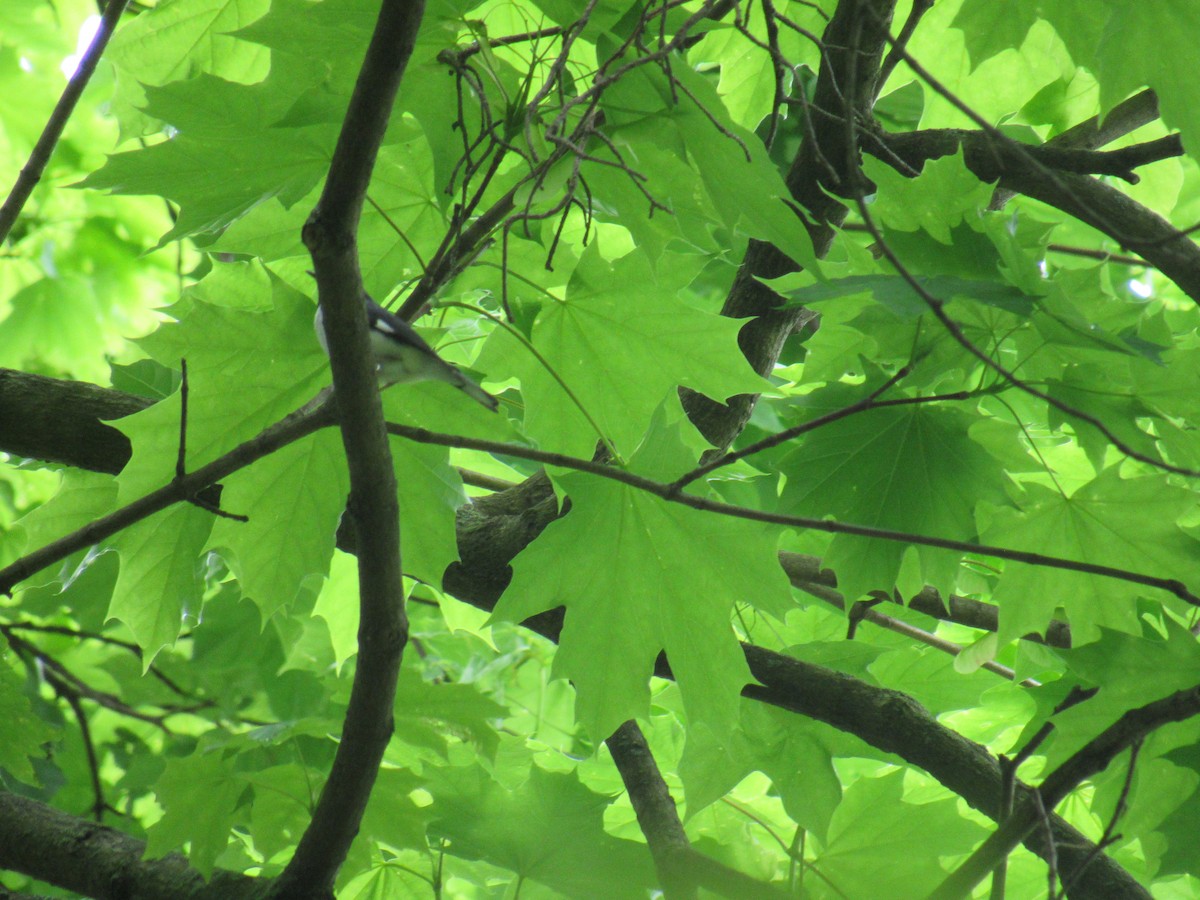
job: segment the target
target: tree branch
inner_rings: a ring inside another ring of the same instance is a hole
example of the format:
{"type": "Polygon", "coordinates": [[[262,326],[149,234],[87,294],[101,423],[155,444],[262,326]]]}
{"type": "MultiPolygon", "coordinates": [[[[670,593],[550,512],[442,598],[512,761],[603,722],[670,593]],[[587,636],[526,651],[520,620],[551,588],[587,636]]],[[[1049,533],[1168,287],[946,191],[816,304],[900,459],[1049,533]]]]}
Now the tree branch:
{"type": "Polygon", "coordinates": [[[22,169],[13,187],[0,210],[0,244],[5,241],[30,195],[40,180],[56,145],[121,17],[128,0],[108,0],[95,35],[55,107],[26,164],[22,169]]]}
{"type": "Polygon", "coordinates": [[[646,838],[667,900],[681,900],[698,897],[697,887],[736,900],[747,897],[783,899],[791,895],[719,862],[692,848],[683,829],[674,801],[637,723],[631,720],[622,725],[606,742],[628,792],[643,834],[646,838]]]}
{"type": "Polygon", "coordinates": [[[645,837],[667,900],[685,900],[698,897],[696,877],[686,864],[685,858],[692,850],[681,823],[675,803],[653,757],[645,738],[636,722],[630,719],[607,739],[606,743],[628,793],[642,832],[645,837]]]}
{"type": "Polygon", "coordinates": [[[0,570],[0,594],[9,594],[15,585],[49,565],[58,562],[77,551],[96,544],[141,520],[176,503],[185,502],[228,475],[333,422],[333,401],[320,395],[314,400],[212,462],[83,527],[22,557],[0,570]]]}
{"type": "Polygon", "coordinates": [[[177,853],[155,860],[144,860],[145,843],[117,831],[62,812],[40,802],[0,790],[0,869],[16,871],[95,900],[179,900],[256,900],[264,896],[265,884],[259,879],[218,870],[208,882],[177,853]]]}
{"type": "MultiPolygon", "coordinates": [[[[953,873],[930,896],[930,900],[949,900],[969,895],[972,889],[1036,828],[1042,817],[1041,809],[1051,810],[1083,781],[1105,769],[1117,755],[1163,725],[1188,719],[1200,714],[1200,686],[1177,692],[1166,698],[1126,712],[1119,720],[1087,744],[1051,773],[1036,790],[1026,793],[1009,818],[953,873]]],[[[1063,874],[1063,880],[1068,882],[1069,876],[1063,874]]],[[[1059,847],[1060,856],[1065,848],[1059,847]]]]}
{"type": "Polygon", "coordinates": [[[1179,135],[1175,134],[1109,151],[1061,146],[1050,143],[1039,145],[1025,144],[1009,139],[997,140],[989,133],[960,129],[930,129],[910,132],[863,134],[863,148],[886,162],[889,152],[918,172],[927,161],[953,154],[962,146],[969,168],[984,181],[998,181],[1009,175],[1037,171],[1030,162],[1061,172],[1115,176],[1136,184],[1139,179],[1132,169],[1161,160],[1182,156],[1184,151],[1179,135]],[[874,151],[872,138],[880,142],[874,151]]]}
{"type": "Polygon", "coordinates": [[[87,470],[115,474],[123,468],[130,456],[130,443],[123,433],[104,423],[140,411],[153,403],[147,399],[82,382],[66,381],[0,368],[0,450],[13,455],[60,463],[87,470]]]}
{"type": "Polygon", "coordinates": [[[304,242],[312,255],[331,360],[336,401],[351,483],[348,511],[357,533],[360,610],[357,663],[342,735],[333,763],[310,822],[292,858],[278,879],[272,895],[281,898],[333,898],[333,884],[358,829],[393,729],[393,706],[401,657],[408,638],[408,622],[404,611],[397,491],[372,352],[369,343],[356,236],[364,198],[400,83],[413,51],[424,10],[423,0],[384,0],[338,138],[324,190],[303,231],[304,242]]]}
{"type": "MultiPolygon", "coordinates": [[[[888,595],[889,602],[900,604],[936,619],[953,622],[986,631],[998,631],[999,609],[994,605],[954,594],[945,600],[935,588],[927,586],[904,602],[897,594],[888,595]]],[[[822,568],[818,558],[810,555],[780,551],[779,560],[793,587],[810,592],[815,588],[827,591],[837,588],[837,576],[832,570],[822,568]]],[[[1065,649],[1072,647],[1069,624],[1055,620],[1048,624],[1045,635],[1033,634],[1025,635],[1023,639],[1065,649]]],[[[845,599],[837,593],[839,600],[845,599]]]]}
{"type": "MultiPolygon", "coordinates": [[[[1000,187],[1046,202],[1108,235],[1124,247],[1140,254],[1178,285],[1183,292],[1200,304],[1200,247],[1166,220],[1121,192],[1085,175],[1056,171],[1028,153],[1029,146],[1012,141],[990,126],[906,53],[900,51],[904,60],[936,91],[980,124],[982,132],[967,132],[976,136],[964,155],[968,167],[984,181],[999,181],[1000,187]],[[976,143],[986,135],[986,144],[976,143]]],[[[904,135],[890,135],[882,145],[891,149],[891,139],[905,140],[904,135]]],[[[864,135],[864,150],[871,152],[872,136],[864,135]]],[[[896,160],[883,153],[881,160],[895,166],[896,160]]]]}
{"type": "MultiPolygon", "coordinates": [[[[759,279],[773,279],[797,270],[797,264],[775,246],[752,239],[721,312],[727,317],[752,319],[739,332],[739,346],[754,370],[764,377],[771,373],[788,336],[815,317],[811,311],[796,307],[781,308],[782,299],[759,279]]],[[[823,257],[830,249],[836,229],[845,218],[846,208],[835,199],[846,176],[844,135],[842,127],[823,116],[810,119],[786,181],[790,193],[812,219],[805,221],[817,257],[823,257]]],[[[840,2],[822,37],[823,54],[812,106],[819,109],[842,109],[846,70],[853,58],[863,72],[877,73],[894,7],[892,0],[868,0],[870,15],[851,2],[840,2]]],[[[757,402],[757,395],[737,395],[723,404],[684,388],[681,392],[689,418],[719,453],[727,449],[745,426],[757,402]]],[[[874,100],[874,80],[865,77],[849,103],[855,114],[869,115],[874,100]]]]}

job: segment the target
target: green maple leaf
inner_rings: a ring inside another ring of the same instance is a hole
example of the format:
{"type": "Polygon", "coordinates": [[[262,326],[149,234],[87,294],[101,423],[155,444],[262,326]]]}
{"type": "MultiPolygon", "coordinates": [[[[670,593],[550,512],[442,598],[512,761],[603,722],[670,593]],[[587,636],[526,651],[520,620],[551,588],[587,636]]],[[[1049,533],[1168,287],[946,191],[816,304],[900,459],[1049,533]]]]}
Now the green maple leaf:
{"type": "MultiPolygon", "coordinates": [[[[570,513],[552,524],[514,560],[514,579],[496,607],[495,617],[517,621],[562,604],[568,610],[553,668],[556,676],[571,679],[576,687],[578,716],[597,740],[611,734],[623,721],[647,714],[649,679],[660,651],[665,651],[680,687],[690,719],[721,731],[737,721],[739,693],[749,678],[745,659],[730,626],[731,604],[748,601],[779,614],[791,604],[787,584],[776,558],[773,531],[756,524],[697,511],[605,479],[572,474],[561,481],[572,502],[570,513]],[[567,553],[576,561],[568,568],[560,564],[567,553]]],[[[673,431],[667,439],[650,442],[635,459],[662,471],[686,456],[681,445],[672,446],[673,431]]]]}
{"type": "MultiPolygon", "coordinates": [[[[1122,480],[1114,466],[1066,497],[1051,488],[1029,484],[1020,510],[999,510],[982,537],[986,543],[1108,565],[1140,573],[1180,579],[1194,587],[1200,586],[1200,544],[1177,527],[1178,518],[1194,506],[1194,493],[1171,485],[1163,475],[1122,480]]],[[[1067,612],[1075,643],[1085,643],[1096,638],[1100,626],[1132,633],[1140,631],[1134,597],[1154,593],[1154,589],[1096,575],[1008,562],[993,597],[1001,608],[999,638],[1003,642],[1044,628],[1059,606],[1067,612]]]]}
{"type": "MultiPolygon", "coordinates": [[[[696,99],[696,103],[673,105],[659,113],[657,126],[660,131],[665,119],[678,128],[698,177],[727,226],[747,236],[771,243],[811,273],[822,271],[810,237],[782,175],[759,140],[751,133],[732,122],[712,84],[689,66],[675,65],[671,73],[696,99]],[[710,119],[711,115],[696,108],[697,103],[723,120],[717,129],[710,119]]],[[[659,87],[661,103],[670,93],[659,87]]]]}
{"type": "Polygon", "coordinates": [[[482,859],[565,893],[569,897],[641,898],[655,881],[644,845],[615,838],[605,832],[603,818],[610,799],[586,789],[574,774],[551,773],[532,765],[528,780],[511,790],[497,782],[479,765],[429,770],[425,788],[436,798],[429,810],[432,832],[449,839],[453,854],[468,859],[482,859]]]}
{"type": "Polygon", "coordinates": [[[29,757],[42,757],[45,753],[43,745],[55,737],[54,729],[34,714],[22,679],[10,665],[10,653],[6,642],[0,645],[0,767],[25,784],[35,784],[37,779],[29,757]]]}
{"type": "Polygon", "coordinates": [[[198,617],[201,603],[201,553],[212,527],[213,517],[211,513],[186,504],[178,504],[124,530],[113,542],[122,560],[108,615],[127,624],[143,651],[143,666],[147,669],[161,648],[174,642],[182,629],[185,616],[198,617]]]}
{"type": "Polygon", "coordinates": [[[234,771],[230,761],[217,752],[201,752],[185,758],[168,760],[165,771],[154,787],[158,801],[164,809],[163,817],[149,828],[146,855],[156,859],[190,842],[189,863],[207,877],[212,873],[217,858],[227,846],[240,798],[246,786],[245,781],[234,771]]]}
{"type": "MultiPolygon", "coordinates": [[[[787,481],[781,496],[781,509],[791,512],[924,535],[966,540],[976,537],[975,506],[981,499],[1004,503],[1004,476],[995,460],[966,434],[973,419],[958,411],[918,404],[872,410],[842,419],[809,434],[780,464],[787,481]]],[[[849,599],[896,584],[907,547],[914,546],[921,565],[920,589],[925,583],[952,586],[960,555],[905,543],[836,535],[823,562],[838,573],[839,588],[849,599]]]]}
{"type": "Polygon", "coordinates": [[[188,235],[213,236],[260,203],[273,197],[289,207],[309,193],[324,175],[334,134],[332,125],[323,124],[301,128],[274,127],[273,119],[293,96],[294,85],[250,88],[207,75],[148,91],[147,113],[168,122],[178,133],[167,141],[111,155],[104,167],[90,174],[80,185],[128,194],[168,197],[180,206],[179,219],[159,244],[188,235]]]}
{"type": "Polygon", "coordinates": [[[207,546],[229,549],[228,561],[245,594],[260,607],[264,621],[279,609],[290,604],[308,575],[327,572],[333,552],[336,529],[348,495],[349,483],[339,434],[331,429],[292,444],[224,480],[221,501],[227,508],[247,511],[249,522],[218,518],[207,546]]]}
{"type": "MultiPolygon", "coordinates": [[[[62,483],[57,493],[49,500],[19,520],[17,528],[25,534],[24,551],[31,551],[42,547],[87,525],[113,510],[117,497],[117,482],[111,475],[69,469],[64,472],[62,483]]],[[[51,580],[51,570],[47,569],[30,583],[36,585],[51,580]]]]}
{"type": "Polygon", "coordinates": [[[736,787],[748,775],[757,769],[769,777],[791,819],[824,840],[829,822],[842,797],[842,787],[833,765],[833,757],[870,756],[876,753],[855,738],[822,723],[802,719],[759,703],[744,701],[740,728],[718,734],[702,725],[689,728],[688,738],[679,769],[685,788],[689,819],[736,787]]]}
{"type": "MultiPolygon", "coordinates": [[[[312,326],[313,302],[278,281],[268,291],[256,294],[260,309],[234,309],[195,301],[178,322],[165,325],[144,340],[142,346],[164,365],[177,367],[181,358],[187,359],[189,378],[187,468],[191,472],[253,436],[310,400],[328,380],[328,363],[315,338],[312,326]]],[[[172,480],[179,443],[180,393],[114,424],[131,439],[132,456],[119,478],[121,500],[127,503],[172,480]]]]}
{"type": "MultiPolygon", "coordinates": [[[[392,142],[381,148],[368,192],[371,203],[364,208],[358,234],[358,250],[360,266],[367,289],[380,298],[396,284],[415,275],[418,263],[408,246],[397,234],[397,229],[428,258],[435,251],[443,222],[433,178],[434,160],[424,133],[413,118],[395,120],[387,139],[392,142]]],[[[308,255],[301,241],[301,229],[317,198],[314,192],[288,208],[277,197],[263,202],[233,223],[210,247],[215,252],[251,253],[264,262],[308,255]]]]}
{"type": "Polygon", "coordinates": [[[984,61],[1015,46],[1020,46],[1037,16],[1037,0],[1016,0],[1012,2],[999,4],[988,0],[964,0],[952,23],[952,27],[962,30],[973,69],[984,61]]]}
{"type": "Polygon", "coordinates": [[[125,23],[116,33],[106,54],[123,70],[143,84],[159,85],[194,74],[197,69],[247,84],[260,80],[269,71],[270,59],[264,49],[227,34],[266,14],[271,5],[269,0],[178,0],[150,8],[125,23]]]}
{"type": "Polygon", "coordinates": [[[864,159],[864,171],[878,186],[878,197],[871,210],[887,226],[900,232],[911,232],[922,229],[943,245],[952,245],[952,230],[969,216],[973,219],[979,209],[985,207],[992,192],[991,186],[983,182],[966,167],[961,146],[956,154],[926,162],[919,176],[915,178],[906,177],[889,165],[871,158],[864,159]]]}
{"type": "Polygon", "coordinates": [[[1188,0],[1164,0],[1148,5],[1129,0],[1107,0],[1104,4],[1111,12],[1097,51],[1102,108],[1107,110],[1136,89],[1147,85],[1156,91],[1164,121],[1181,131],[1185,145],[1193,149],[1200,146],[1200,97],[1192,74],[1200,64],[1200,49],[1194,37],[1200,32],[1200,7],[1188,0]]]}
{"type": "Polygon", "coordinates": [[[919,805],[903,802],[904,771],[896,771],[879,778],[862,777],[849,787],[830,822],[827,840],[815,863],[841,897],[914,897],[927,895],[947,873],[939,864],[939,857],[968,852],[985,834],[984,829],[960,816],[954,798],[919,805]],[[871,866],[863,866],[863,859],[871,859],[871,866]]]}
{"type": "MultiPolygon", "coordinates": [[[[687,306],[675,297],[685,273],[660,263],[656,277],[644,252],[635,251],[610,264],[604,261],[593,243],[584,254],[569,283],[565,300],[545,303],[533,326],[533,342],[622,456],[630,455],[646,431],[652,414],[669,392],[681,384],[721,401],[734,394],[761,391],[765,385],[750,368],[737,346],[739,322],[687,306]]],[[[578,454],[589,454],[598,437],[563,387],[512,337],[497,330],[485,355],[488,370],[519,376],[527,401],[526,430],[544,444],[578,454]]]]}

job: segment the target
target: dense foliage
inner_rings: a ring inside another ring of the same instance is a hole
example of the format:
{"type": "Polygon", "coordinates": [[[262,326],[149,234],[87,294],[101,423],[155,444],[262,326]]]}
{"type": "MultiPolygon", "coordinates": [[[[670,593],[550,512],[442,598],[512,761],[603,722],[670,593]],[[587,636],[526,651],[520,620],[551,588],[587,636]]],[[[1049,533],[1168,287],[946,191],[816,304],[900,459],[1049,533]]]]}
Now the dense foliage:
{"type": "MultiPolygon", "coordinates": [[[[1200,430],[1200,250],[1187,232],[1200,216],[1200,95],[1200,8],[1188,0],[942,0],[386,1],[301,0],[162,0],[128,5],[38,184],[0,244],[0,697],[0,891],[152,897],[261,895],[346,898],[697,896],[913,897],[940,896],[1200,897],[1200,430]],[[356,290],[354,259],[366,288],[502,401],[496,414],[444,383],[397,384],[380,394],[391,438],[373,432],[349,378],[370,368],[330,331],[341,406],[330,400],[330,366],[311,330],[318,285],[329,310],[356,290]],[[386,588],[389,487],[361,461],[388,448],[397,489],[407,620],[386,588]],[[361,201],[356,241],[325,241],[320,228],[361,201]],[[377,643],[404,655],[398,676],[362,676],[377,643]],[[344,175],[372,171],[364,197],[344,175]]],[[[0,179],[16,185],[97,20],[88,0],[0,3],[0,179]]]]}

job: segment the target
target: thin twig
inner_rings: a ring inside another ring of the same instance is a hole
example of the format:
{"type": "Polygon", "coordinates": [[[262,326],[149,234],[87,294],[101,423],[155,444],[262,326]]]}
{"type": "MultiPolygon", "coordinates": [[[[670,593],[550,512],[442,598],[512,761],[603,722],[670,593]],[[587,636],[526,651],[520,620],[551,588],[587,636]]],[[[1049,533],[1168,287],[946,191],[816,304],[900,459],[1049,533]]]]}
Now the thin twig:
{"type": "Polygon", "coordinates": [[[875,85],[877,95],[884,88],[889,77],[902,58],[901,55],[907,46],[920,20],[933,5],[933,0],[914,0],[909,14],[899,33],[893,42],[892,48],[881,64],[876,80],[875,85]]]}
{"type": "MultiPolygon", "coordinates": [[[[993,557],[1036,566],[1080,572],[1162,589],[1193,606],[1200,606],[1200,599],[1180,580],[1162,578],[1119,568],[995,546],[802,516],[779,514],[724,503],[676,491],[673,484],[658,482],[606,464],[517,445],[446,434],[389,422],[388,432],[416,442],[477,450],[531,460],[552,466],[572,469],[616,481],[668,501],[700,510],[752,521],[913,544],[993,557]]],[[[5,583],[0,569],[0,588],[5,583]]]]}
{"type": "Polygon", "coordinates": [[[187,363],[186,358],[181,358],[180,413],[178,448],[175,470],[176,480],[182,480],[186,474],[187,419],[188,415],[189,387],[187,363]]]}
{"type": "Polygon", "coordinates": [[[87,716],[79,697],[79,692],[52,671],[46,670],[46,679],[60,698],[66,701],[71,708],[79,727],[86,754],[90,779],[93,793],[92,816],[97,823],[102,823],[104,814],[110,807],[105,798],[99,771],[99,763],[87,716]]]}
{"type": "Polygon", "coordinates": [[[95,35],[56,105],[18,178],[0,210],[0,245],[5,241],[29,197],[41,178],[57,143],[85,88],[90,80],[129,0],[108,0],[95,35]]]}
{"type": "Polygon", "coordinates": [[[1126,812],[1138,757],[1143,744],[1143,740],[1138,740],[1130,747],[1130,757],[1123,784],[1112,814],[1101,837],[1091,850],[1088,856],[1062,884],[1062,890],[1054,899],[1065,898],[1068,892],[1095,858],[1099,856],[1105,849],[1119,839],[1114,828],[1126,812]]]}

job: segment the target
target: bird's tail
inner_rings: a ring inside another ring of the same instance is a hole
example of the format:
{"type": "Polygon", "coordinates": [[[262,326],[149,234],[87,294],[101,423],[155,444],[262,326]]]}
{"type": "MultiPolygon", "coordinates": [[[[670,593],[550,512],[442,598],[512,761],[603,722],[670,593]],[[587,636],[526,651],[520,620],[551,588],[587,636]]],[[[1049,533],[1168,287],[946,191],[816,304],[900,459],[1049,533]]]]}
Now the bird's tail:
{"type": "Polygon", "coordinates": [[[497,410],[499,403],[498,399],[486,391],[468,377],[454,369],[454,373],[459,377],[452,383],[473,399],[493,411],[497,410]]]}

